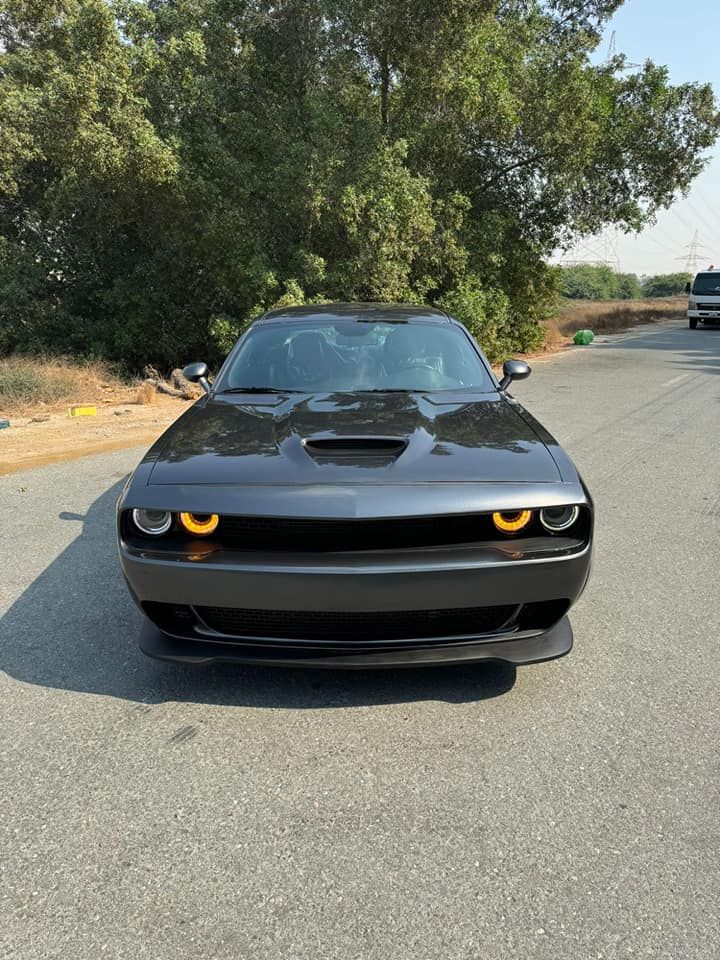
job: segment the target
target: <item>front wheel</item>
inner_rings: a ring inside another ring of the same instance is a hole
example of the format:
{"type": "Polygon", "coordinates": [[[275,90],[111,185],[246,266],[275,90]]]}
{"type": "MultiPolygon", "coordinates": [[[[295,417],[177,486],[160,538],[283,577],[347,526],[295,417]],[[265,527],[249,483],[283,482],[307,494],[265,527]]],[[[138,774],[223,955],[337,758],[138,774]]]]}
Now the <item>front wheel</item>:
{"type": "Polygon", "coordinates": [[[693,330],[697,328],[698,320],[697,318],[689,318],[689,328],[693,330]]]}

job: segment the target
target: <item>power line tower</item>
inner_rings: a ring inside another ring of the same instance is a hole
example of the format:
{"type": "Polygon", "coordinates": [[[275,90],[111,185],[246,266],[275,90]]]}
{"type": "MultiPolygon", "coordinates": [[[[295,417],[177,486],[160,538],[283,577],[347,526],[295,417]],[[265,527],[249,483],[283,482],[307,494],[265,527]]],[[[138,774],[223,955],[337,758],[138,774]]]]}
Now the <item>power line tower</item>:
{"type": "MultiPolygon", "coordinates": [[[[618,273],[622,272],[619,249],[619,233],[617,227],[607,227],[600,236],[603,246],[603,263],[618,273]]],[[[606,66],[612,64],[617,55],[617,32],[613,30],[610,35],[605,62],[606,66]]],[[[639,68],[640,64],[626,62],[620,67],[614,67],[622,71],[639,68]]]]}
{"type": "Polygon", "coordinates": [[[622,272],[619,253],[618,240],[618,231],[616,227],[608,228],[603,232],[604,254],[605,264],[618,273],[622,272]]]}
{"type": "Polygon", "coordinates": [[[607,54],[606,59],[606,63],[613,59],[616,55],[616,30],[613,30],[611,34],[608,46],[607,54]]]}
{"type": "Polygon", "coordinates": [[[696,229],[686,255],[674,259],[685,262],[686,272],[694,275],[697,271],[699,266],[707,259],[708,255],[699,238],[699,231],[696,229]]]}
{"type": "MultiPolygon", "coordinates": [[[[605,63],[609,63],[616,57],[617,53],[616,31],[613,30],[610,37],[605,63]]],[[[642,64],[630,63],[625,63],[622,69],[638,69],[642,64]]]]}

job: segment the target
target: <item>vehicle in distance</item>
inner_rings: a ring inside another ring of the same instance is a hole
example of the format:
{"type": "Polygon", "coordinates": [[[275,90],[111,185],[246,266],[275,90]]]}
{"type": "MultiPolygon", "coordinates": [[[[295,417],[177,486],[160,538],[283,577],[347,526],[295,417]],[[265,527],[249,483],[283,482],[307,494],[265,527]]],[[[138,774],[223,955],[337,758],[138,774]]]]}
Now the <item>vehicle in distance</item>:
{"type": "Polygon", "coordinates": [[[687,316],[690,329],[696,329],[699,320],[705,323],[720,323],[720,269],[710,268],[708,270],[698,273],[692,283],[687,284],[686,291],[689,295],[687,316]]]}
{"type": "Polygon", "coordinates": [[[140,641],[143,651],[160,658],[198,663],[219,660],[279,664],[350,667],[410,665],[481,659],[526,663],[562,656],[573,646],[567,611],[586,585],[590,564],[593,515],[592,501],[572,462],[548,432],[507,392],[510,382],[530,374],[522,361],[507,361],[501,382],[464,326],[440,311],[416,306],[340,304],[277,309],[256,320],[235,345],[211,386],[203,363],[186,366],[186,376],[203,384],[206,394],[153,445],[129,480],[118,502],[119,555],[128,585],[145,618],[140,641]]]}

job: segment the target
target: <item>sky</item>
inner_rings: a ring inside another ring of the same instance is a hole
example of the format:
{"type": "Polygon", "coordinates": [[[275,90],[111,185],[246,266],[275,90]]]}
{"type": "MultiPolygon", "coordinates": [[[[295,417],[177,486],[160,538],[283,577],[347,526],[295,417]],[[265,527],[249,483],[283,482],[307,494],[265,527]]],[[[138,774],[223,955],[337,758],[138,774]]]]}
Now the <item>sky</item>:
{"type": "MultiPolygon", "coordinates": [[[[608,24],[601,51],[607,52],[611,36],[614,30],[617,53],[624,53],[631,63],[640,64],[649,59],[658,64],[667,65],[672,82],[710,82],[720,99],[720,54],[718,50],[718,28],[720,7],[715,0],[626,0],[624,4],[608,24]]],[[[659,213],[656,226],[646,228],[642,233],[627,235],[610,231],[603,236],[590,238],[562,256],[567,259],[592,260],[617,259],[620,270],[644,275],[685,270],[687,257],[697,229],[701,253],[707,261],[700,264],[700,269],[714,263],[720,266],[720,140],[710,152],[710,161],[701,175],[695,180],[688,196],[679,198],[669,210],[659,213]]]]}

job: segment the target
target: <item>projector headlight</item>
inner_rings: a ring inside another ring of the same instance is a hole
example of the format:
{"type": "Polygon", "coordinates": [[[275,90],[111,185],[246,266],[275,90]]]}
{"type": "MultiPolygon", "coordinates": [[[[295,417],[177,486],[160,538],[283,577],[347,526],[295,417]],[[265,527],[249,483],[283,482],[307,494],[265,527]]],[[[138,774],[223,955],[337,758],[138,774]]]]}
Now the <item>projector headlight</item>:
{"type": "Polygon", "coordinates": [[[579,514],[579,507],[575,505],[564,506],[544,508],[540,512],[540,521],[543,527],[550,533],[557,533],[562,532],[570,528],[577,521],[579,514]]]}
{"type": "Polygon", "coordinates": [[[152,536],[158,536],[167,532],[170,528],[172,524],[172,514],[166,511],[147,509],[132,509],[132,518],[135,525],[142,533],[152,536]]]}

